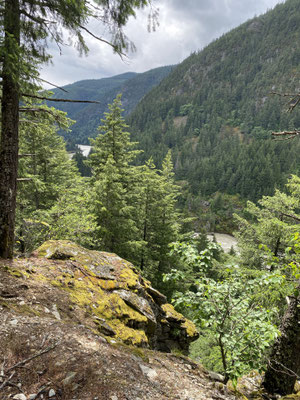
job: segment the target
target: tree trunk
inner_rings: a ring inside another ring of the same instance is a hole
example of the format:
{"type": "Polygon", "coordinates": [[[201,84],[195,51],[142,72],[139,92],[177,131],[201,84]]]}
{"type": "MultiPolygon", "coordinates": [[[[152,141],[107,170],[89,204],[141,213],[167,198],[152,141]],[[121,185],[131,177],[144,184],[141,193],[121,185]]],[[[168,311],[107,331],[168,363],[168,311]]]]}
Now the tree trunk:
{"type": "Polygon", "coordinates": [[[2,112],[2,121],[0,151],[0,257],[5,258],[13,258],[15,217],[18,158],[18,135],[19,113],[19,101],[20,97],[19,82],[19,59],[20,27],[19,0],[5,0],[4,23],[4,28],[5,32],[3,61],[2,78],[3,87],[1,108],[2,112]]]}
{"type": "Polygon", "coordinates": [[[277,340],[274,345],[270,359],[268,368],[265,375],[263,385],[268,392],[274,394],[286,395],[292,393],[294,388],[295,382],[298,377],[299,380],[300,370],[300,293],[299,295],[300,285],[299,283],[297,296],[291,298],[291,302],[285,315],[281,327],[281,335],[277,340]]]}

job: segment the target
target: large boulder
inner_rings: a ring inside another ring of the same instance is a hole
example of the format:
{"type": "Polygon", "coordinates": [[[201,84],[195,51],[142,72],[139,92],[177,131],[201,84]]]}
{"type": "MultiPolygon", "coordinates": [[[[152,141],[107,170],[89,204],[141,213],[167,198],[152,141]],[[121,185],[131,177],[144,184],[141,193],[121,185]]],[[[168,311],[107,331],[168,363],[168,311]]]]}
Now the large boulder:
{"type": "Polygon", "coordinates": [[[183,352],[187,352],[190,343],[199,337],[198,333],[193,323],[185,318],[182,314],[176,312],[172,305],[167,303],[165,296],[153,288],[150,283],[142,277],[131,263],[111,253],[88,250],[72,242],[60,240],[61,241],[47,241],[34,253],[38,257],[45,257],[50,260],[62,260],[57,268],[52,270],[52,276],[48,277],[52,285],[65,291],[74,305],[85,310],[94,321],[95,329],[112,340],[120,340],[127,344],[131,344],[142,347],[148,347],[162,351],[169,352],[175,348],[183,352]]]}

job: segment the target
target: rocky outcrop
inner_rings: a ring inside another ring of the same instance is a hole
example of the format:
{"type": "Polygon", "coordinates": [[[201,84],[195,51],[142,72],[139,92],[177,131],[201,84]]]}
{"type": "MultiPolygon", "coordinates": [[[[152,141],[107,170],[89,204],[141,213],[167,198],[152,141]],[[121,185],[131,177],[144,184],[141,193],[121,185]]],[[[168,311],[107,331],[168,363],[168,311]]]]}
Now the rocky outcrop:
{"type": "Polygon", "coordinates": [[[44,257],[50,260],[64,260],[59,269],[50,280],[52,285],[68,293],[70,298],[74,305],[83,308],[94,319],[95,327],[101,334],[123,341],[124,343],[169,352],[174,349],[186,352],[191,341],[197,339],[198,333],[193,323],[177,312],[167,301],[164,295],[152,288],[150,282],[142,278],[133,265],[119,257],[115,254],[88,250],[69,241],[46,241],[34,254],[39,257],[44,257]]]}
{"type": "MultiPolygon", "coordinates": [[[[165,297],[140,276],[132,265],[113,254],[92,252],[68,242],[48,242],[37,251],[33,257],[10,260],[0,260],[0,399],[31,400],[184,400],[235,400],[240,399],[257,400],[269,398],[259,390],[261,378],[257,373],[239,381],[236,388],[229,384],[224,385],[218,374],[209,373],[200,365],[177,352],[168,353],[151,350],[148,346],[170,351],[173,347],[186,349],[189,341],[197,336],[194,326],[166,302],[165,297]]],[[[295,394],[284,399],[300,399],[295,394]]]]}

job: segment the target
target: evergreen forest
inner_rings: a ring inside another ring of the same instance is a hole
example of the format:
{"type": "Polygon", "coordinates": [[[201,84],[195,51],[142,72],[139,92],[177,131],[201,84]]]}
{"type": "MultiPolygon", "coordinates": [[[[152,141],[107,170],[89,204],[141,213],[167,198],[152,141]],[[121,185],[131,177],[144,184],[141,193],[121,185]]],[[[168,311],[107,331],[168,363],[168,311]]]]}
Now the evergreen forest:
{"type": "MultiPolygon", "coordinates": [[[[46,240],[63,240],[72,241],[89,249],[114,253],[133,264],[137,270],[185,316],[194,321],[201,336],[191,347],[189,356],[236,387],[239,378],[254,370],[263,375],[263,387],[269,394],[290,395],[300,375],[300,285],[300,142],[299,137],[300,117],[299,70],[300,60],[300,9],[298,0],[288,0],[261,16],[253,18],[190,56],[177,66],[157,68],[141,74],[129,73],[99,80],[84,80],[63,88],[69,92],[63,95],[56,89],[52,93],[42,89],[37,68],[48,59],[39,44],[48,33],[41,20],[48,14],[61,16],[64,29],[74,30],[84,51],[85,44],[79,31],[91,12],[89,2],[80,0],[70,15],[58,6],[69,1],[39,3],[26,0],[27,8],[17,0],[13,0],[21,16],[19,32],[12,22],[15,8],[6,0],[0,8],[6,15],[3,25],[7,34],[0,43],[3,61],[0,193],[0,258],[27,257],[46,240]],[[215,239],[209,240],[207,233],[234,234],[238,246],[225,253],[215,239]],[[74,151],[76,143],[92,145],[89,156],[85,157],[78,151],[73,159],[66,149],[74,151]],[[15,197],[15,216],[12,210],[12,192],[15,197]],[[54,102],[60,96],[71,102],[54,102]],[[31,43],[22,45],[25,37],[30,37],[31,43]],[[19,63],[11,62],[14,54],[19,63]],[[101,102],[88,105],[85,101],[101,102]]],[[[129,1],[107,20],[121,28],[135,9],[146,5],[149,1],[129,1]]],[[[113,50],[120,54],[129,47],[122,35],[112,39],[113,50]]]]}

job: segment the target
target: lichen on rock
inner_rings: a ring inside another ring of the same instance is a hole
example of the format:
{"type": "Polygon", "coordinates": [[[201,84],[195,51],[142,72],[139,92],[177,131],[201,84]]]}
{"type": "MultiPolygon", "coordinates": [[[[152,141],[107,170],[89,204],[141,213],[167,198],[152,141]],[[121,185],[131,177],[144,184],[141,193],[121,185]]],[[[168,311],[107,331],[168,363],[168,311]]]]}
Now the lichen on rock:
{"type": "Polygon", "coordinates": [[[198,337],[198,333],[193,323],[175,310],[173,306],[167,303],[165,296],[152,287],[150,283],[143,278],[132,264],[112,253],[100,252],[86,249],[69,241],[62,240],[56,241],[52,240],[44,243],[34,254],[39,257],[45,257],[51,260],[61,260],[60,270],[54,271],[55,278],[50,280],[51,285],[68,293],[70,300],[85,313],[93,318],[100,333],[125,343],[170,352],[174,347],[184,352],[188,351],[189,343],[198,337]]]}

